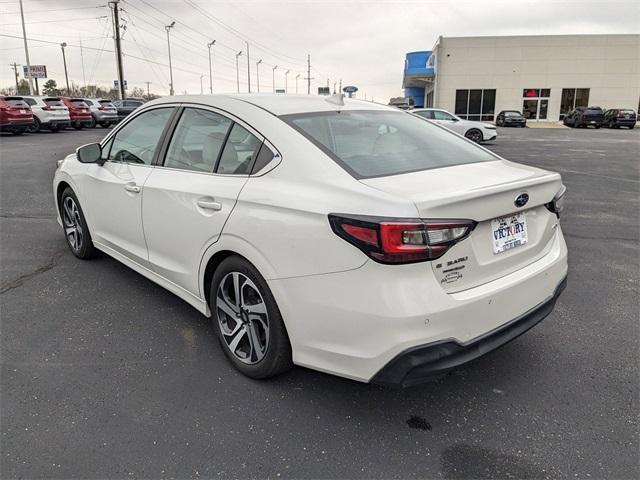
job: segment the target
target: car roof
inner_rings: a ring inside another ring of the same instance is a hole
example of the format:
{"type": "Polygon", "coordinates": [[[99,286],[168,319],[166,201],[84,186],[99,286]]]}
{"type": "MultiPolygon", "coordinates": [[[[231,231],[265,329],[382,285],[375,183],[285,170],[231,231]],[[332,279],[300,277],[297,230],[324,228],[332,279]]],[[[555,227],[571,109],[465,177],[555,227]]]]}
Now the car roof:
{"type": "Polygon", "coordinates": [[[169,97],[165,97],[144,104],[144,106],[157,104],[182,102],[189,103],[195,103],[215,107],[221,104],[229,104],[235,102],[245,102],[267,111],[277,116],[291,114],[317,112],[328,112],[340,110],[381,110],[399,112],[396,108],[367,101],[345,98],[343,99],[344,105],[326,101],[331,97],[315,95],[269,94],[254,94],[218,95],[189,95],[169,97]]]}

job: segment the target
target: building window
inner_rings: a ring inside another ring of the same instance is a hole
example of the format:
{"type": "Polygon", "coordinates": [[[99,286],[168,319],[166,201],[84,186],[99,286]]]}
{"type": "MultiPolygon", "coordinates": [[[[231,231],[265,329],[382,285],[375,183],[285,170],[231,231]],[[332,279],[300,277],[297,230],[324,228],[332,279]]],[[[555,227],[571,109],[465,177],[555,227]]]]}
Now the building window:
{"type": "Polygon", "coordinates": [[[574,108],[582,106],[587,108],[590,88],[566,88],[562,90],[560,113],[559,119],[562,120],[566,114],[570,113],[574,108]]]}
{"type": "Polygon", "coordinates": [[[456,90],[455,107],[455,114],[464,119],[480,121],[494,121],[496,89],[470,89],[468,90],[456,90]]]}
{"type": "Polygon", "coordinates": [[[540,88],[536,89],[523,89],[523,103],[522,112],[524,117],[533,120],[546,120],[547,118],[548,106],[550,94],[550,89],[546,88],[540,88]]]}

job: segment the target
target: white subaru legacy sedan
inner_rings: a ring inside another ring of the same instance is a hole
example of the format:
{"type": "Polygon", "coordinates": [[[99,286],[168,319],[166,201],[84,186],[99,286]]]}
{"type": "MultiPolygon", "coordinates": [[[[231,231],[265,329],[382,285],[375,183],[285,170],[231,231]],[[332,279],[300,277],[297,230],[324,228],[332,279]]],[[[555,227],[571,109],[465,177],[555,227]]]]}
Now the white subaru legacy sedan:
{"type": "Polygon", "coordinates": [[[334,96],[255,95],[170,97],[146,103],[98,143],[86,145],[59,162],[53,184],[55,203],[68,245],[75,256],[85,260],[102,251],[179,296],[212,320],[224,352],[236,369],[255,379],[279,374],[295,364],[366,382],[400,386],[414,385],[444,373],[501,346],[528,330],[550,313],[567,280],[567,251],[559,223],[564,190],[559,174],[507,161],[446,129],[393,108],[334,96]]]}

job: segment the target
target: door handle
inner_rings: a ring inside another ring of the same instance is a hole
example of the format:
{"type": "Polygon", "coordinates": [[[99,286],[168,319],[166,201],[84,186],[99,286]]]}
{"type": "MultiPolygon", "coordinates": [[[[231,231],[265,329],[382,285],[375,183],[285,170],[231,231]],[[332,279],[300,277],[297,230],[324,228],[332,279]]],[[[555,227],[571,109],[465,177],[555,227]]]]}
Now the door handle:
{"type": "Polygon", "coordinates": [[[124,187],[126,191],[134,193],[140,193],[141,189],[141,188],[134,183],[129,183],[124,185],[124,187]]]}
{"type": "Polygon", "coordinates": [[[222,207],[221,203],[217,202],[213,199],[209,200],[205,199],[200,199],[197,201],[197,205],[202,208],[217,211],[221,211],[222,207]]]}

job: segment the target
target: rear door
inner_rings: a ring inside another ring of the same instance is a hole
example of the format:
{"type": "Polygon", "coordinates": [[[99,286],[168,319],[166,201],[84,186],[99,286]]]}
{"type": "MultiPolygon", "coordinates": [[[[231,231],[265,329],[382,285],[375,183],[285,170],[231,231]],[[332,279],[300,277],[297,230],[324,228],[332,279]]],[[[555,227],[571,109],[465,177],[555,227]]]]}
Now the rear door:
{"type": "Polygon", "coordinates": [[[206,249],[217,240],[229,215],[234,207],[241,189],[247,181],[251,165],[262,143],[263,139],[249,127],[212,109],[189,107],[182,112],[171,139],[167,142],[165,158],[152,172],[145,185],[143,199],[143,222],[151,267],[159,274],[193,294],[198,295],[198,271],[201,259],[206,249]]]}
{"type": "Polygon", "coordinates": [[[146,111],[136,116],[115,132],[103,146],[104,165],[88,164],[84,181],[82,201],[88,206],[85,210],[94,241],[106,246],[144,266],[148,266],[148,256],[142,225],[142,202],[144,185],[152,170],[158,147],[176,107],[164,106],[146,111]]]}

